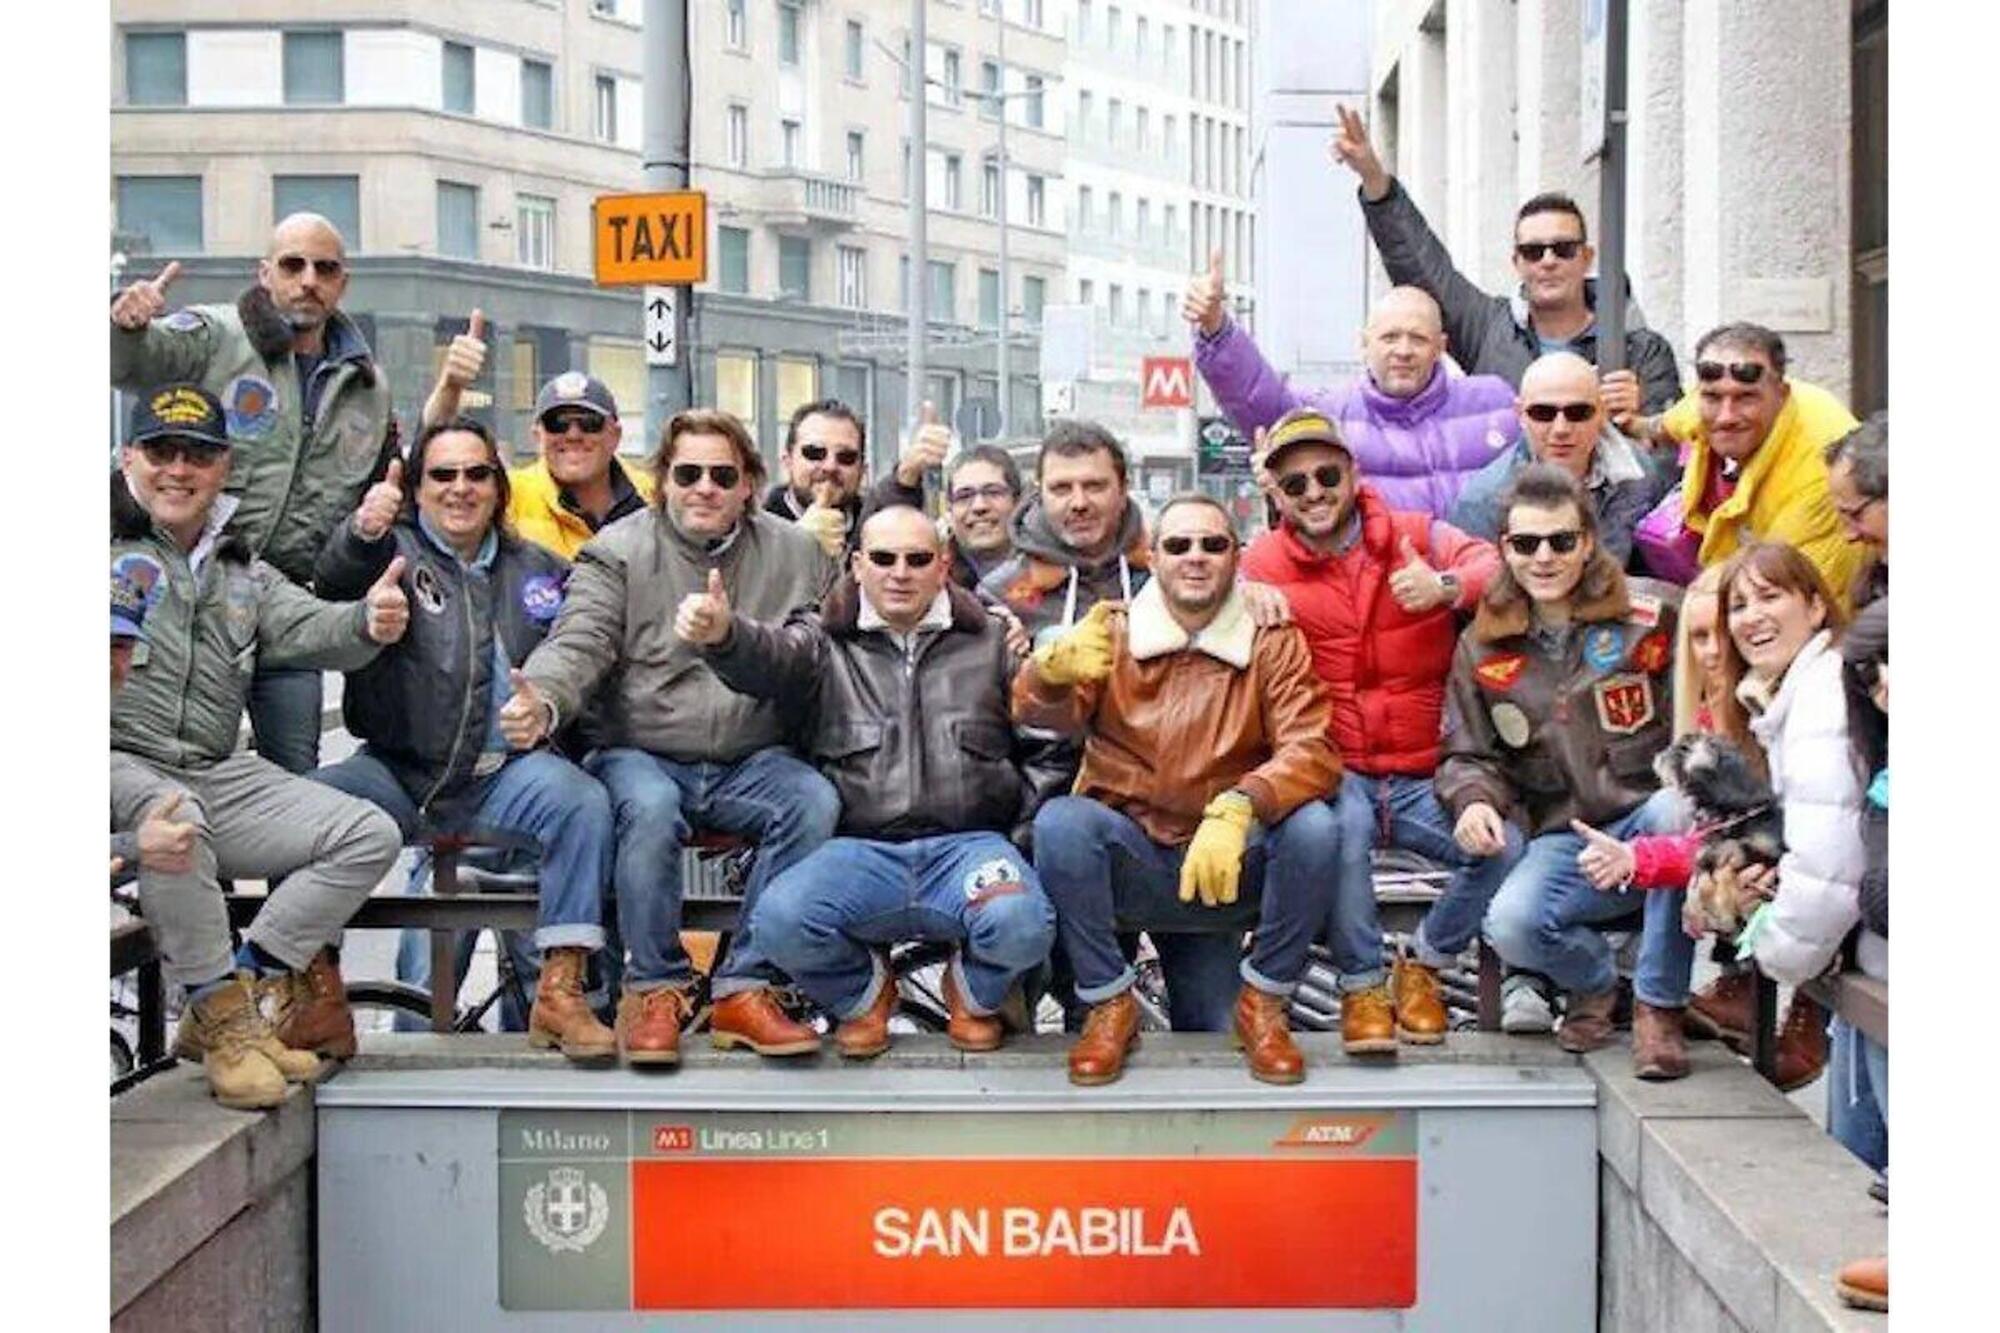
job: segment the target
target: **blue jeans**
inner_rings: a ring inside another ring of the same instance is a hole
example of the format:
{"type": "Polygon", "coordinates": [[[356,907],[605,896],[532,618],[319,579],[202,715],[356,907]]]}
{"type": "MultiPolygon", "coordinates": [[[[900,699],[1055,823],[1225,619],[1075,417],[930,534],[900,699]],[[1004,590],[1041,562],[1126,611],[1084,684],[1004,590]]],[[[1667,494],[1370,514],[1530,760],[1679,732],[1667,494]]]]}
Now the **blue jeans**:
{"type": "Polygon", "coordinates": [[[754,910],[767,883],[830,839],[841,807],[832,785],[818,772],[779,746],[760,750],[735,763],[679,763],[635,748],[613,747],[594,751],[584,763],[609,791],[618,833],[613,875],[619,923],[630,955],[623,982],[628,989],[642,990],[690,983],[694,971],[679,939],[682,913],[682,850],[695,828],[745,836],[757,844],[734,939],[713,978],[711,992],[717,998],[785,980],[755,939],[754,910]]]}
{"type": "Polygon", "coordinates": [[[1829,1059],[1827,1068],[1828,1132],[1853,1154],[1879,1173],[1888,1170],[1888,1053],[1859,1030],[1836,1016],[1829,1026],[1829,1059]]]}
{"type": "Polygon", "coordinates": [[[1214,908],[1178,899],[1179,873],[1187,848],[1155,844],[1133,819],[1090,798],[1065,796],[1044,803],[1034,821],[1035,867],[1058,914],[1058,931],[1075,969],[1078,998],[1095,1005],[1128,990],[1137,976],[1117,945],[1119,928],[1151,930],[1157,942],[1166,931],[1229,932],[1231,938],[1255,924],[1251,953],[1236,968],[1240,981],[1269,994],[1289,995],[1306,971],[1309,947],[1329,909],[1338,858],[1338,825],[1329,805],[1311,800],[1273,827],[1255,831],[1246,848],[1237,902],[1214,908]]]}
{"type": "MultiPolygon", "coordinates": [[[[1547,832],[1528,841],[1490,903],[1484,929],[1495,950],[1509,965],[1544,974],[1564,990],[1579,994],[1609,991],[1617,979],[1613,952],[1601,933],[1592,927],[1643,911],[1643,928],[1634,980],[1635,998],[1657,1008],[1679,1008],[1686,1005],[1695,945],[1680,927],[1684,891],[1645,890],[1601,891],[1590,886],[1576,862],[1582,839],[1567,830],[1547,832]]],[[[1677,794],[1663,789],[1621,818],[1598,826],[1608,835],[1622,840],[1649,833],[1674,832],[1686,824],[1677,794]]],[[[1509,826],[1509,855],[1518,834],[1509,826]]]]}
{"type": "Polygon", "coordinates": [[[247,708],[258,755],[293,774],[306,775],[318,767],[323,701],[323,674],[316,668],[267,668],[259,666],[253,674],[247,708]]]}
{"type": "Polygon", "coordinates": [[[1453,839],[1453,822],[1438,799],[1431,779],[1400,775],[1369,776],[1348,770],[1333,801],[1340,826],[1340,872],[1332,920],[1328,934],[1331,957],[1343,977],[1342,990],[1359,989],[1382,981],[1380,927],[1373,887],[1370,852],[1377,847],[1399,847],[1455,869],[1448,886],[1422,919],[1412,941],[1415,961],[1433,969],[1451,964],[1476,938],[1488,905],[1514,861],[1505,855],[1482,858],[1465,853],[1453,839]]]}
{"type": "MultiPolygon", "coordinates": [[[[511,757],[500,769],[432,807],[431,822],[440,829],[532,837],[540,851],[538,926],[534,937],[537,948],[580,947],[595,951],[605,943],[601,917],[602,890],[611,870],[612,814],[608,794],[580,768],[550,751],[539,750],[511,757]]],[[[395,820],[406,840],[418,831],[419,806],[387,766],[365,745],[347,760],[312,773],[314,780],[377,804],[395,820]]]]}
{"type": "Polygon", "coordinates": [[[1032,870],[1005,836],[990,831],[923,837],[905,843],[835,837],[776,877],[756,906],[756,932],[762,948],[819,1006],[845,1020],[865,1013],[890,981],[870,946],[915,939],[961,942],[963,947],[951,967],[967,1008],[981,1015],[997,1010],[1013,983],[1045,959],[1054,937],[1055,915],[1032,870]]]}

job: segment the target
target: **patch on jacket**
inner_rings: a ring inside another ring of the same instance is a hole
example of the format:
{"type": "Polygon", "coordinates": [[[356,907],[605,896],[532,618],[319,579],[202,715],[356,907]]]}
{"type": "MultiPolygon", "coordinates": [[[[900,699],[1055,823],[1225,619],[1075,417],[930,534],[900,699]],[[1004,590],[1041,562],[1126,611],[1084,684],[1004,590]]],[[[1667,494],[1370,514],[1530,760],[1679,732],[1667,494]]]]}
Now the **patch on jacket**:
{"type": "Polygon", "coordinates": [[[350,408],[342,412],[335,428],[337,450],[343,465],[360,467],[372,461],[377,451],[378,441],[371,429],[366,413],[358,408],[350,408]]]}
{"type": "Polygon", "coordinates": [[[181,333],[193,332],[200,329],[205,325],[202,316],[190,309],[184,308],[173,313],[163,321],[163,327],[168,330],[181,333]]]}
{"type": "Polygon", "coordinates": [[[1497,735],[1508,746],[1518,749],[1527,745],[1531,734],[1531,726],[1525,713],[1516,705],[1510,702],[1501,702],[1491,707],[1489,715],[1497,735]]]}
{"type": "Polygon", "coordinates": [[[1514,686],[1526,665],[1526,656],[1520,652],[1493,656],[1480,663],[1475,669],[1475,677],[1482,686],[1498,692],[1508,691],[1514,686]]]}
{"type": "Polygon", "coordinates": [[[983,862],[965,875],[962,886],[968,903],[975,905],[997,897],[1024,891],[1024,886],[1015,863],[1003,858],[995,858],[983,862]]]}
{"type": "Polygon", "coordinates": [[[239,635],[247,635],[254,630],[257,616],[258,586],[249,571],[231,569],[225,577],[225,611],[231,629],[239,635]]]}
{"type": "Polygon", "coordinates": [[[1626,618],[1630,623],[1647,627],[1656,626],[1659,622],[1663,603],[1659,597],[1633,591],[1629,596],[1630,609],[1626,618]]]}
{"type": "Polygon", "coordinates": [[[1625,643],[1621,626],[1609,624],[1589,626],[1584,632],[1582,650],[1585,661],[1594,670],[1607,671],[1619,664],[1624,655],[1625,643]]]}
{"type": "Polygon", "coordinates": [[[544,625],[552,622],[560,608],[562,600],[562,589],[558,579],[550,575],[537,575],[524,580],[520,594],[521,609],[530,621],[544,625]]]}
{"type": "Polygon", "coordinates": [[[229,382],[223,395],[228,431],[233,436],[248,439],[261,439],[269,435],[276,424],[278,413],[278,393],[271,382],[258,376],[246,374],[237,377],[229,382]]]}
{"type": "Polygon", "coordinates": [[[137,592],[142,602],[141,616],[150,611],[163,594],[166,582],[164,568],[157,560],[140,552],[129,552],[118,557],[112,564],[110,573],[113,579],[125,582],[137,592]]]}
{"type": "Polygon", "coordinates": [[[1665,634],[1659,630],[1642,637],[1635,646],[1630,659],[1633,666],[1650,675],[1660,674],[1669,664],[1671,653],[1665,634]]]}
{"type": "Polygon", "coordinates": [[[1634,734],[1654,719],[1656,712],[1651,680],[1644,676],[1627,673],[1603,678],[1592,687],[1599,723],[1606,732],[1616,734],[1634,734]]]}
{"type": "Polygon", "coordinates": [[[429,565],[420,563],[410,578],[415,601],[427,613],[438,614],[443,611],[446,600],[446,592],[443,582],[429,565]]]}

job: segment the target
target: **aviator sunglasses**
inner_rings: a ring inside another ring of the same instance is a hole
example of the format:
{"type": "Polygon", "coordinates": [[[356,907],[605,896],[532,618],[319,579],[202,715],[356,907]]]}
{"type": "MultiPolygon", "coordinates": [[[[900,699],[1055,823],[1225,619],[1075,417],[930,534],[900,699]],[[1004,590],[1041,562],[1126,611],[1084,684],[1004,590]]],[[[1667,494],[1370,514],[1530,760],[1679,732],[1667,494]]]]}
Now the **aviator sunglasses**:
{"type": "Polygon", "coordinates": [[[275,261],[276,267],[285,275],[295,277],[302,274],[309,262],[316,276],[323,279],[337,278],[344,270],[344,261],[334,258],[320,258],[308,260],[304,255],[289,254],[280,257],[275,261]]]}
{"type": "MultiPolygon", "coordinates": [[[[824,461],[828,455],[828,450],[825,446],[817,444],[800,445],[799,451],[802,457],[813,464],[824,461]]],[[[834,453],[835,460],[839,466],[853,466],[860,461],[861,454],[855,449],[840,449],[834,453]]]]}
{"type": "Polygon", "coordinates": [[[726,490],[733,489],[740,481],[741,471],[737,466],[725,464],[703,465],[691,463],[677,463],[670,469],[670,476],[675,485],[684,489],[696,485],[705,472],[717,487],[726,490]]]}
{"type": "Polygon", "coordinates": [[[499,471],[493,464],[481,463],[463,466],[430,466],[425,469],[425,474],[431,481],[440,485],[452,485],[462,476],[471,483],[482,484],[491,481],[499,471]]]}
{"type": "Polygon", "coordinates": [[[1569,260],[1576,258],[1584,244],[1582,240],[1569,239],[1550,242],[1530,242],[1516,243],[1515,252],[1524,262],[1538,263],[1548,251],[1553,251],[1558,259],[1569,260]]]}
{"type": "Polygon", "coordinates": [[[1502,539],[1513,553],[1524,558],[1534,556],[1545,541],[1556,555],[1569,555],[1576,550],[1583,534],[1580,530],[1571,529],[1545,533],[1510,533],[1502,539]]]}
{"type": "Polygon", "coordinates": [[[1766,368],[1763,364],[1754,362],[1725,362],[1704,360],[1696,363],[1696,375],[1702,383],[1715,383],[1726,375],[1737,383],[1747,386],[1755,385],[1761,380],[1766,368]]]}
{"type": "Polygon", "coordinates": [[[899,561],[913,571],[928,568],[937,558],[937,553],[932,551],[914,551],[898,552],[878,549],[866,551],[865,556],[872,565],[884,569],[893,568],[899,561]]]}
{"type": "MultiPolygon", "coordinates": [[[[1233,538],[1220,534],[1207,534],[1199,538],[1200,549],[1206,554],[1219,555],[1227,553],[1234,545],[1233,538]]],[[[1196,543],[1196,538],[1184,535],[1176,535],[1161,539],[1160,545],[1163,552],[1176,557],[1186,555],[1196,543]]]]}
{"type": "Polygon", "coordinates": [[[1571,423],[1584,423],[1597,414],[1598,408],[1596,404],[1584,402],[1570,402],[1565,404],[1539,403],[1526,405],[1522,411],[1533,421],[1544,424],[1553,422],[1559,415],[1571,423]]]}
{"type": "Polygon", "coordinates": [[[1329,491],[1338,489],[1344,475],[1338,464],[1327,463],[1312,469],[1286,473],[1277,479],[1277,486],[1288,497],[1296,499],[1305,495],[1310,481],[1317,481],[1322,488],[1329,491]]]}

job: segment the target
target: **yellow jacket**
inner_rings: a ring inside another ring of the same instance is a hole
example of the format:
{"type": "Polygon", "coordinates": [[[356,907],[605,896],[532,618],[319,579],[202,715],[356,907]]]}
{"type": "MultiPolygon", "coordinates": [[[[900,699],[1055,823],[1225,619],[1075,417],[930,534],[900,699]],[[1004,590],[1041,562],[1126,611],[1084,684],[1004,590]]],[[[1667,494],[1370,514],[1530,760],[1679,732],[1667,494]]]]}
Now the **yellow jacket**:
{"type": "Polygon", "coordinates": [[[1799,548],[1821,572],[1844,606],[1850,601],[1851,586],[1865,559],[1865,548],[1846,539],[1829,494],[1823,448],[1859,425],[1845,406],[1824,388],[1792,379],[1788,398],[1765,441],[1745,465],[1734,492],[1709,514],[1695,512],[1708,483],[1714,456],[1698,413],[1698,390],[1689,392],[1665,415],[1661,426],[1676,439],[1693,442],[1684,473],[1683,494],[1686,526],[1702,535],[1698,561],[1704,568],[1725,559],[1753,538],[1787,542],[1799,548]]]}
{"type": "MultiPolygon", "coordinates": [[[[560,492],[543,459],[532,463],[509,470],[510,496],[507,517],[517,535],[573,562],[579,549],[595,534],[583,518],[560,503],[560,492]]],[[[614,456],[613,466],[621,470],[643,501],[650,504],[655,494],[655,484],[649,473],[614,456]]]]}

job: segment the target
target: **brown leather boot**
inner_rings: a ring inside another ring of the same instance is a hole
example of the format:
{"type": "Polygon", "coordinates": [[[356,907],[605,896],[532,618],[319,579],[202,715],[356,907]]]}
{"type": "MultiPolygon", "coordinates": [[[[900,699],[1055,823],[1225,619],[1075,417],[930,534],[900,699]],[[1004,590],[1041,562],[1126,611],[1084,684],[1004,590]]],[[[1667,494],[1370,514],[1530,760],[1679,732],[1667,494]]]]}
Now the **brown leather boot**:
{"type": "Polygon", "coordinates": [[[1343,1049],[1346,1055],[1395,1055],[1397,1048],[1396,1015],[1388,985],[1379,985],[1363,990],[1342,993],[1341,1014],[1343,1049]]]}
{"type": "Polygon", "coordinates": [[[1791,1092],[1813,1081],[1824,1069],[1828,1059],[1827,1032],[1828,1013],[1824,1008],[1809,996],[1795,991],[1790,1000],[1777,1039],[1775,1083],[1782,1091],[1791,1092]]]}
{"type": "Polygon", "coordinates": [[[1747,1053],[1753,1027],[1756,980],[1754,973],[1746,969],[1721,975],[1707,987],[1695,993],[1685,1011],[1684,1022],[1690,1035],[1724,1041],[1739,1053],[1747,1053]]]}
{"type": "Polygon", "coordinates": [[[679,1063],[679,1042],[683,1026],[691,1014],[691,1003],[685,991],[679,987],[665,985],[639,990],[627,990],[621,995],[615,1016],[614,1042],[628,1065],[674,1066],[679,1063]]]}
{"type": "Polygon", "coordinates": [[[761,986],[732,994],[714,1003],[709,1020],[711,1043],[715,1048],[725,1050],[741,1046],[766,1056],[783,1056],[813,1054],[819,1049],[819,1036],[813,1029],[790,1018],[777,1003],[769,988],[761,986]]]}
{"type": "Polygon", "coordinates": [[[1689,1071],[1689,1061],[1682,1029],[1683,1011],[1678,1008],[1660,1008],[1635,1000],[1632,1046],[1633,1074],[1642,1080],[1663,1081],[1685,1077],[1689,1071]]]}
{"type": "Polygon", "coordinates": [[[279,1105],[285,1094],[287,1078],[259,1047],[271,1032],[257,1006],[256,998],[247,976],[239,974],[202,1000],[188,1005],[180,1021],[181,1031],[199,1054],[213,1096],[222,1105],[236,1109],[263,1109],[279,1105]]]}
{"type": "Polygon", "coordinates": [[[1450,1024],[1437,971],[1405,957],[1398,957],[1391,974],[1390,985],[1392,995],[1397,1039],[1407,1044],[1428,1045],[1443,1043],[1450,1024]]]}
{"type": "Polygon", "coordinates": [[[1565,1014],[1557,1034],[1557,1044],[1565,1051],[1579,1054],[1599,1049],[1615,1040],[1615,1030],[1611,1017],[1617,1001],[1617,990],[1614,986],[1601,992],[1589,993],[1572,992],[1568,995],[1565,1014]]]}
{"type": "MultiPolygon", "coordinates": [[[[1233,1043],[1244,1050],[1252,1077],[1274,1084],[1296,1084],[1304,1079],[1304,1061],[1290,1034],[1286,1015],[1287,997],[1270,995],[1246,984],[1240,988],[1233,1015],[1233,1043]]],[[[1390,1015],[1386,986],[1362,994],[1380,996],[1381,1016],[1389,1033],[1389,1050],[1394,1051],[1393,1020],[1390,1015]]]]}
{"type": "Polygon", "coordinates": [[[966,1052],[987,1052],[997,1049],[1003,1042],[1002,1023],[997,1015],[977,1015],[970,1011],[948,965],[945,971],[941,987],[948,1011],[947,1036],[953,1047],[966,1052]]]}
{"type": "Polygon", "coordinates": [[[1888,1312],[1888,1269],[1885,1255],[1853,1261],[1842,1267],[1836,1276],[1836,1292],[1843,1301],[1851,1306],[1867,1310],[1888,1312]]]}
{"type": "Polygon", "coordinates": [[[588,951],[581,947],[560,947],[544,950],[540,977],[528,1022],[528,1043],[534,1049],[557,1047],[571,1062],[602,1061],[615,1058],[618,1044],[616,1034],[600,1022],[584,997],[583,981],[588,951]]]}
{"type": "MultiPolygon", "coordinates": [[[[252,1047],[264,1055],[289,1082],[308,1082],[316,1079],[322,1068],[319,1058],[309,1051],[292,1049],[281,1043],[258,1003],[254,1027],[245,1038],[252,1047]]],[[[202,1024],[183,1021],[178,1026],[170,1053],[177,1058],[191,1062],[205,1061],[208,1051],[209,1029],[202,1024]]],[[[254,1001],[261,1002],[266,983],[253,981],[249,973],[240,971],[237,976],[252,992],[254,1001]]]]}
{"type": "Polygon", "coordinates": [[[887,1050],[890,1043],[888,1025],[898,1000],[898,993],[892,977],[885,972],[877,995],[870,1007],[861,1014],[840,1024],[834,1034],[836,1050],[847,1059],[868,1059],[878,1056],[887,1050]]]}
{"type": "Polygon", "coordinates": [[[1090,1008],[1079,1036],[1068,1053],[1069,1078],[1072,1083],[1088,1086],[1107,1084],[1121,1078],[1127,1054],[1139,1045],[1140,1008],[1130,988],[1090,1008]]]}
{"type": "Polygon", "coordinates": [[[277,977],[275,1024],[278,1038],[285,1046],[335,1059],[352,1058],[358,1046],[352,1012],[348,1005],[343,980],[329,949],[323,949],[314,955],[304,972],[287,972],[277,977]]]}

